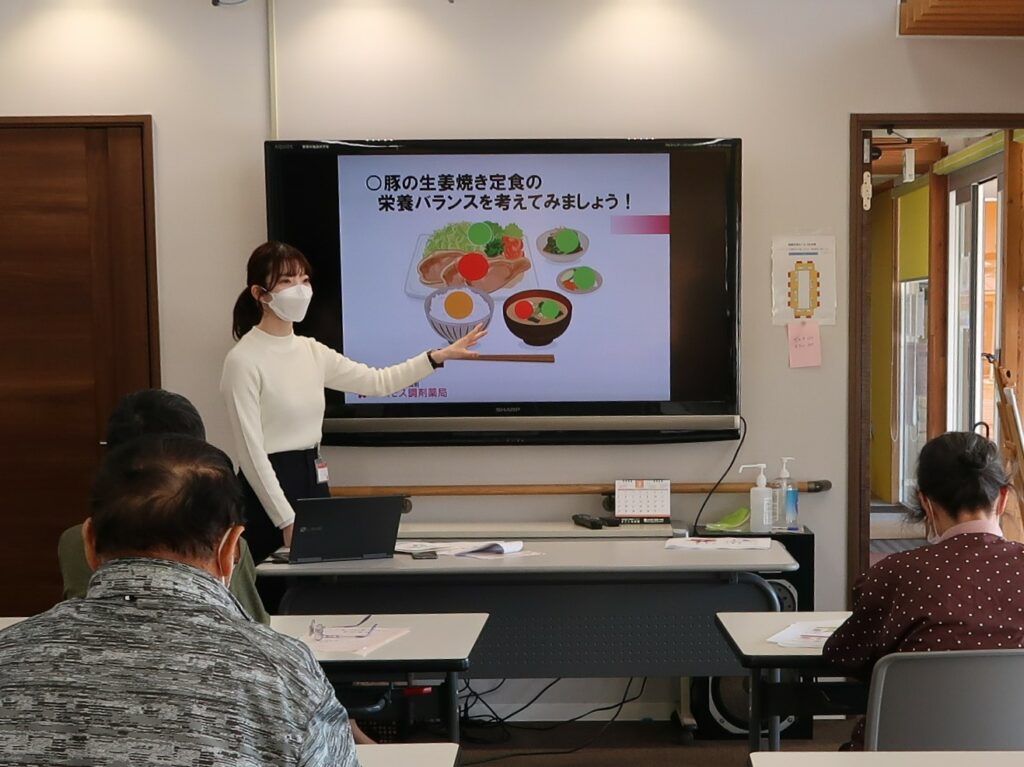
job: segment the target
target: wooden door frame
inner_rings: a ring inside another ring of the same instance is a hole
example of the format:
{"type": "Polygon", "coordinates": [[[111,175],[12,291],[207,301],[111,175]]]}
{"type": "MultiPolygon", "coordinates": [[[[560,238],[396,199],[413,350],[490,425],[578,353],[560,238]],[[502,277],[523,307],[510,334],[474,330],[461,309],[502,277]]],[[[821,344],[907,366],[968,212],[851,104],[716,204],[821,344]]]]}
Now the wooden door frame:
{"type": "Polygon", "coordinates": [[[864,235],[865,217],[860,194],[863,159],[862,132],[893,127],[897,129],[1005,129],[1024,128],[1024,114],[988,113],[859,114],[853,113],[850,120],[849,234],[849,358],[847,510],[847,596],[856,579],[868,567],[870,520],[869,438],[870,412],[870,242],[864,235]]]}
{"type": "Polygon", "coordinates": [[[144,196],[146,280],[148,313],[149,369],[152,386],[160,386],[160,359],[155,221],[155,206],[152,115],[94,115],[83,116],[0,117],[0,128],[137,128],[142,132],[143,174],[142,185],[144,196]]]}

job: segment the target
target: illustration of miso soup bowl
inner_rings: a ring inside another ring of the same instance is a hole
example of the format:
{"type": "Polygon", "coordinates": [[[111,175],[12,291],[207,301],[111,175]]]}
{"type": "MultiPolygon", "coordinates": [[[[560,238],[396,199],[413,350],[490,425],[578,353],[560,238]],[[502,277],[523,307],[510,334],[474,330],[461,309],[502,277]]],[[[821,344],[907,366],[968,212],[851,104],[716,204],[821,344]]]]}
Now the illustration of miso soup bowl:
{"type": "Polygon", "coordinates": [[[450,342],[454,342],[467,335],[479,324],[486,328],[490,323],[494,309],[494,300],[488,293],[466,286],[446,286],[431,293],[424,299],[424,308],[429,324],[441,337],[450,342]],[[463,313],[462,309],[466,308],[468,302],[468,313],[463,313]],[[449,311],[458,308],[454,315],[449,311]]]}
{"type": "Polygon", "coordinates": [[[542,289],[528,289],[509,296],[503,304],[502,313],[506,325],[511,333],[530,346],[544,346],[551,343],[565,332],[570,323],[572,315],[572,304],[566,296],[553,291],[542,289]],[[542,307],[545,302],[555,302],[561,310],[557,317],[545,317],[542,312],[542,307]],[[529,302],[534,310],[529,316],[521,317],[514,311],[520,302],[529,302]]]}

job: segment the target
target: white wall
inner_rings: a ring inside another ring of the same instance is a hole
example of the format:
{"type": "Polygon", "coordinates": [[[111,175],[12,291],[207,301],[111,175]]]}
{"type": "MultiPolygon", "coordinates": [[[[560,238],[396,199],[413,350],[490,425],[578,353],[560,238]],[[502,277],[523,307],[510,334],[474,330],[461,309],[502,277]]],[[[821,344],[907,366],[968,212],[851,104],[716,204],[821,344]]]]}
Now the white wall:
{"type": "MultiPolygon", "coordinates": [[[[850,112],[1024,112],[1024,90],[1018,86],[1024,51],[1020,40],[920,40],[895,37],[896,0],[455,0],[277,0],[280,137],[437,137],[737,136],[743,139],[742,409],[751,427],[742,460],[797,456],[797,476],[833,480],[832,493],[801,498],[802,519],[818,534],[818,601],[822,609],[841,606],[845,587],[848,127],[850,112]],[[821,369],[788,370],[784,330],[769,325],[769,248],[773,233],[835,233],[839,244],[839,322],[823,330],[824,364],[821,369]]],[[[264,0],[217,9],[206,0],[7,0],[0,5],[0,110],[5,115],[151,113],[154,120],[163,385],[186,394],[199,405],[214,441],[227,447],[227,428],[216,390],[222,356],[230,345],[228,313],[243,280],[244,257],[264,236],[261,142],[268,137],[267,61],[264,0]]],[[[621,476],[667,476],[680,481],[716,478],[734,446],[722,445],[562,448],[337,449],[330,452],[334,482],[358,484],[606,482],[621,476]]],[[[415,514],[427,518],[557,518],[596,507],[594,498],[489,500],[485,510],[471,500],[417,501],[415,514]]],[[[609,700],[620,694],[618,683],[599,688],[577,686],[582,700],[609,700]]],[[[677,515],[693,514],[694,499],[675,499],[677,515]]],[[[740,499],[722,498],[710,510],[727,508],[740,499]]]]}
{"type": "Polygon", "coordinates": [[[163,384],[192,398],[211,427],[211,439],[225,445],[226,425],[217,389],[222,358],[230,346],[230,308],[244,281],[244,264],[250,250],[265,236],[262,149],[269,125],[265,8],[258,2],[232,9],[218,9],[203,0],[13,0],[0,6],[0,114],[19,116],[112,114],[149,114],[153,116],[160,336],[163,384]]]}
{"type": "MultiPolygon", "coordinates": [[[[453,5],[443,0],[309,0],[277,3],[280,137],[738,136],[743,139],[742,324],[742,410],[751,426],[742,459],[768,460],[774,469],[779,455],[795,455],[798,477],[832,479],[833,492],[800,499],[804,521],[818,533],[818,594],[821,607],[841,607],[845,586],[847,330],[848,125],[850,112],[1024,111],[1024,97],[1014,65],[1024,63],[1021,41],[919,40],[896,38],[894,0],[788,0],[766,3],[743,0],[457,0],[453,5]],[[839,242],[839,323],[822,331],[825,363],[821,369],[788,370],[784,329],[770,326],[769,245],[773,233],[834,232],[839,242]]],[[[726,444],[626,447],[414,450],[337,450],[333,462],[336,475],[351,483],[454,481],[599,482],[626,475],[668,476],[681,481],[717,478],[735,445],[726,444]]],[[[505,516],[593,510],[594,499],[488,502],[488,514],[505,516]]],[[[471,501],[444,501],[442,514],[480,515],[471,501]]],[[[693,513],[697,499],[676,499],[676,514],[693,513]]],[[[442,506],[418,500],[417,514],[442,506]]],[[[717,507],[734,505],[739,498],[717,501],[717,507]]]]}

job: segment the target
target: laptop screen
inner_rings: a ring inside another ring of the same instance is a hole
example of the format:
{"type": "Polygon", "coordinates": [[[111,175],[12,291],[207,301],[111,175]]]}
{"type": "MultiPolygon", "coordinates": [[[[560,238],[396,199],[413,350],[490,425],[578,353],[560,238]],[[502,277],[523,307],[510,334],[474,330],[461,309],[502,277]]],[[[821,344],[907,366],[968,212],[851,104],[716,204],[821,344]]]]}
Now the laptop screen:
{"type": "Polygon", "coordinates": [[[293,563],[356,559],[388,558],[393,556],[401,514],[406,509],[406,498],[402,496],[301,499],[292,504],[296,515],[289,561],[293,563]]]}

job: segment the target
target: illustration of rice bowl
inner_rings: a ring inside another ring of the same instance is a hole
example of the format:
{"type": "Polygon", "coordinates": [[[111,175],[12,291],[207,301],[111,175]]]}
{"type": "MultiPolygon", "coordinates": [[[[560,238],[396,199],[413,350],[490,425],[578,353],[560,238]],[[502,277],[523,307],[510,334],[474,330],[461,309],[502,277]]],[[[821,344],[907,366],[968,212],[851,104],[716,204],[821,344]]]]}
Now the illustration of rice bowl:
{"type": "Polygon", "coordinates": [[[466,286],[440,288],[432,293],[424,300],[425,313],[432,328],[443,338],[450,342],[454,342],[467,335],[477,324],[482,324],[485,329],[490,322],[494,309],[494,302],[489,294],[466,286]]]}

